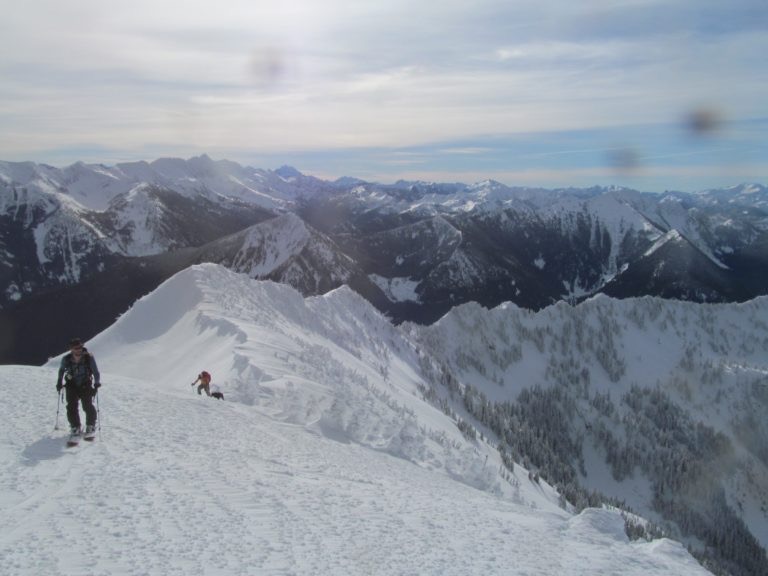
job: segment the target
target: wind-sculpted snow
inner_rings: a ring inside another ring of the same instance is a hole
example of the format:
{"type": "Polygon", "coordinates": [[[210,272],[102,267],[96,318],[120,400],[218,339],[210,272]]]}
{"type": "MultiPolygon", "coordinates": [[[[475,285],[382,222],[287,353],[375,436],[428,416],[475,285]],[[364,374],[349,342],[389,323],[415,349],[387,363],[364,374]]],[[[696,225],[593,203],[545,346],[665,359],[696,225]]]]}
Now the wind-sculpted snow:
{"type": "Polygon", "coordinates": [[[290,288],[269,282],[256,282],[215,265],[202,265],[177,275],[140,302],[92,342],[94,347],[107,349],[100,356],[100,364],[114,373],[179,385],[178,365],[189,366],[187,378],[191,381],[204,368],[214,374],[229,400],[258,406],[268,399],[268,409],[278,418],[304,426],[338,440],[353,441],[426,466],[445,470],[461,480],[463,471],[469,472],[464,481],[491,491],[503,491],[493,471],[480,475],[474,470],[482,456],[476,447],[467,447],[459,431],[436,409],[427,407],[416,397],[421,380],[416,369],[418,362],[412,347],[392,325],[359,296],[347,288],[306,300],[290,288]],[[142,326],[146,326],[144,342],[135,338],[142,326]],[[169,350],[160,357],[154,357],[158,348],[169,350]]]}
{"type": "Polygon", "coordinates": [[[51,431],[56,413],[55,374],[57,358],[44,368],[0,367],[0,387],[14,390],[15,401],[0,403],[0,496],[2,573],[11,576],[95,574],[194,575],[297,574],[585,575],[616,573],[641,576],[707,574],[679,544],[666,540],[629,542],[621,515],[615,510],[586,510],[577,515],[564,511],[547,483],[532,481],[524,468],[505,469],[496,450],[482,438],[470,439],[459,431],[456,420],[422,400],[424,355],[404,333],[347,287],[308,300],[284,285],[254,281],[215,265],[200,265],[176,275],[127,311],[113,326],[86,344],[98,359],[104,384],[99,395],[101,431],[95,443],[66,450],[62,432],[51,431]],[[196,394],[190,382],[205,368],[227,399],[219,401],[196,394]]]}

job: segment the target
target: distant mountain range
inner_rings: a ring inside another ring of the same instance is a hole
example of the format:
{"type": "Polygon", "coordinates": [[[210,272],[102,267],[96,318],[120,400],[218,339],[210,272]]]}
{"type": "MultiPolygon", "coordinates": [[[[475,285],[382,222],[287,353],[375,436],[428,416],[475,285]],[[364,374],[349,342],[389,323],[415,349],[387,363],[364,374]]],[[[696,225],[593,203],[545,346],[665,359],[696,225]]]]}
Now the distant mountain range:
{"type": "Polygon", "coordinates": [[[40,363],[59,350],[71,334],[87,338],[109,325],[137,299],[176,272],[195,263],[214,262],[250,276],[289,284],[306,295],[323,293],[346,283],[395,321],[433,322],[458,304],[475,301],[488,308],[507,301],[535,311],[558,301],[576,302],[601,292],[618,298],[647,295],[699,302],[745,301],[768,292],[768,189],[754,183],[690,194],[675,192],[653,194],[622,188],[556,189],[512,188],[490,180],[474,184],[406,182],[385,185],[347,178],[331,182],[304,175],[292,167],[264,171],[202,156],[187,160],[165,159],[108,166],[78,163],[62,169],[40,164],[0,162],[0,363],[40,363]]]}

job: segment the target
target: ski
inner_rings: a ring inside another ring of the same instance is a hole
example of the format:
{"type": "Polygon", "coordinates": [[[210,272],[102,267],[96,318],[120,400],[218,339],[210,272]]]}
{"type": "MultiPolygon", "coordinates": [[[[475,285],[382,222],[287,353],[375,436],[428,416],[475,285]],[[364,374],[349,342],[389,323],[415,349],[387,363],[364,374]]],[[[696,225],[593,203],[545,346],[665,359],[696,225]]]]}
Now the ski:
{"type": "Polygon", "coordinates": [[[80,437],[68,438],[66,445],[69,449],[70,448],[76,447],[80,445],[81,440],[87,442],[91,443],[95,441],[96,437],[94,434],[90,436],[84,436],[80,437]]]}
{"type": "Polygon", "coordinates": [[[68,447],[74,447],[78,446],[80,441],[82,437],[81,433],[79,429],[72,432],[68,438],[66,445],[68,447]]]}
{"type": "Polygon", "coordinates": [[[83,439],[86,441],[91,442],[95,440],[96,435],[96,431],[95,427],[89,426],[87,426],[85,431],[83,434],[83,439]]]}

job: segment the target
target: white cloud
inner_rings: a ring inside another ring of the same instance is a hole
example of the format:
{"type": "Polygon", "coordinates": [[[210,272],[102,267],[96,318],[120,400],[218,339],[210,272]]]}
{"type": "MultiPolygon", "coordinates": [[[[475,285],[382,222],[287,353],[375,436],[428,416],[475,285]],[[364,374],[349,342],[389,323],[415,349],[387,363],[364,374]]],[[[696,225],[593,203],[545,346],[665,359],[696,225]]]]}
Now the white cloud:
{"type": "Polygon", "coordinates": [[[132,153],[145,147],[195,148],[215,154],[217,150],[242,148],[270,151],[374,147],[402,147],[488,135],[544,132],[612,126],[669,123],[700,103],[715,105],[733,119],[768,116],[768,69],[761,55],[768,51],[768,35],[739,16],[739,8],[684,1],[671,5],[650,1],[561,3],[481,1],[414,5],[403,0],[344,2],[285,1],[161,2],[42,1],[6,4],[0,28],[0,123],[5,129],[0,158],[37,160],[44,150],[92,144],[132,153]]]}

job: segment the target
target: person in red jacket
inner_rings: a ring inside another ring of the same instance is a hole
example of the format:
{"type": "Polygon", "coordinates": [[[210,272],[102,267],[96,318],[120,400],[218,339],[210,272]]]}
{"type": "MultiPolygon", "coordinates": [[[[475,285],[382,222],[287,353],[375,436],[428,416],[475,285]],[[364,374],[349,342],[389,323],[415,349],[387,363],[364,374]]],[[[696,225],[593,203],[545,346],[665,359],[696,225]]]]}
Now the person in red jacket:
{"type": "Polygon", "coordinates": [[[211,375],[206,371],[202,371],[198,376],[198,377],[190,386],[194,386],[199,383],[197,390],[198,394],[201,394],[204,389],[207,396],[211,396],[210,389],[211,375]]]}

